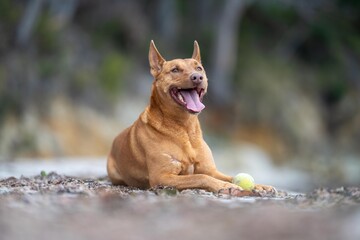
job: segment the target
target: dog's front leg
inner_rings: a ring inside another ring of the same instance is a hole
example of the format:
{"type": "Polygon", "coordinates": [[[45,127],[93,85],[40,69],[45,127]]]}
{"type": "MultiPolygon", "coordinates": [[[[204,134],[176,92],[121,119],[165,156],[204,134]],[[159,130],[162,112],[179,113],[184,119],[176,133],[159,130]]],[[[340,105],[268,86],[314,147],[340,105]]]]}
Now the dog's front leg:
{"type": "Polygon", "coordinates": [[[229,182],[231,183],[233,179],[233,177],[226,175],[220,172],[215,168],[216,169],[212,169],[214,170],[208,172],[207,175],[211,176],[217,179],[224,181],[229,182]]]}
{"type": "Polygon", "coordinates": [[[148,165],[150,186],[155,187],[159,185],[164,186],[169,186],[174,187],[179,190],[190,189],[202,189],[216,193],[222,193],[231,195],[236,196],[251,196],[249,195],[257,196],[256,192],[245,191],[240,188],[236,185],[226,181],[228,178],[224,177],[224,180],[220,180],[208,175],[204,174],[200,174],[180,175],[182,171],[182,166],[181,162],[173,158],[168,154],[163,154],[155,158],[148,158],[148,165]]]}
{"type": "Polygon", "coordinates": [[[197,162],[195,168],[196,173],[208,175],[219,180],[232,183],[233,177],[224,174],[217,170],[212,154],[211,150],[205,142],[203,142],[202,151],[197,160],[197,162]]]}
{"type": "Polygon", "coordinates": [[[203,189],[214,193],[225,194],[233,196],[241,197],[246,196],[261,196],[256,192],[250,191],[246,191],[231,183],[222,181],[214,178],[207,175],[201,174],[185,175],[163,174],[164,175],[159,175],[155,178],[150,178],[150,183],[151,187],[159,186],[170,186],[174,187],[179,190],[190,189],[203,189]]]}
{"type": "Polygon", "coordinates": [[[224,182],[203,174],[184,175],[166,174],[165,173],[150,178],[150,186],[153,187],[160,185],[163,186],[169,186],[174,187],[179,190],[190,189],[202,189],[216,193],[222,190],[231,189],[237,189],[241,190],[237,186],[227,182],[224,182]]]}

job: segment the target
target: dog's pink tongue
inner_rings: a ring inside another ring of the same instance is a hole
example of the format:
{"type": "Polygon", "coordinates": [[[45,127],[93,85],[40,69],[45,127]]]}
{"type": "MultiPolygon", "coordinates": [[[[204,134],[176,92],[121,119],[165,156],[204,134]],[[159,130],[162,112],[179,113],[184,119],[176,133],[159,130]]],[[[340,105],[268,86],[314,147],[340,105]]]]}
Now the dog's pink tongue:
{"type": "Polygon", "coordinates": [[[180,90],[182,95],[184,98],[187,104],[186,103],[186,108],[194,112],[199,112],[205,108],[205,105],[201,102],[198,94],[196,90],[180,90]]]}

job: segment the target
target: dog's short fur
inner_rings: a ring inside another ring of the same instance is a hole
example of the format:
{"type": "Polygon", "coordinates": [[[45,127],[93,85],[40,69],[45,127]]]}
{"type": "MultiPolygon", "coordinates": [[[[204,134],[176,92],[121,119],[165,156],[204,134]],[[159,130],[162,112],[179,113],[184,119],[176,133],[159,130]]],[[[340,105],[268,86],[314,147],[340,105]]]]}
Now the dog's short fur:
{"type": "MultiPolygon", "coordinates": [[[[207,90],[208,81],[203,67],[201,63],[200,50],[197,41],[194,42],[194,49],[192,57],[187,59],[175,59],[167,62],[160,54],[151,40],[149,53],[150,71],[154,78],[151,95],[150,104],[135,122],[116,137],[109,155],[107,165],[108,174],[113,184],[127,185],[142,188],[154,187],[158,185],[175,187],[179,190],[193,188],[205,189],[214,192],[222,192],[240,196],[257,194],[253,192],[245,191],[232,183],[232,177],[220,173],[216,168],[211,151],[204,141],[197,114],[205,107],[201,101],[207,90]]],[[[256,185],[257,190],[273,191],[272,186],[256,185]]]]}

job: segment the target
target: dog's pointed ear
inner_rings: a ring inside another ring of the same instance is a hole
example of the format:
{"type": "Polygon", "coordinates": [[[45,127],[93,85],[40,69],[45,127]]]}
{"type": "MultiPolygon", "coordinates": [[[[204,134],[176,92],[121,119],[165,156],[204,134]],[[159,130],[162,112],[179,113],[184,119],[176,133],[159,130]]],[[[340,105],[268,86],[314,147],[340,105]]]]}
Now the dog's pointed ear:
{"type": "Polygon", "coordinates": [[[164,62],[166,61],[161,55],[157,49],[155,45],[153,40],[152,39],[150,43],[149,54],[149,58],[150,70],[151,74],[155,77],[160,73],[164,62]]]}
{"type": "Polygon", "coordinates": [[[196,60],[200,63],[201,63],[200,49],[197,41],[195,39],[194,44],[194,49],[193,51],[192,58],[196,60]]]}

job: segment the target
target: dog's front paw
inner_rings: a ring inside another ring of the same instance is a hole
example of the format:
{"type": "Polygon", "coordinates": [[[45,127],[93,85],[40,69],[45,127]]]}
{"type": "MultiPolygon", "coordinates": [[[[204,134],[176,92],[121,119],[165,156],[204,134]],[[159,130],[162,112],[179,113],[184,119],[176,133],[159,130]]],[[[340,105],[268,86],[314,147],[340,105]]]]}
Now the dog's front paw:
{"type": "Polygon", "coordinates": [[[260,193],[267,195],[269,194],[274,195],[278,192],[277,191],[274,187],[268,185],[256,184],[254,188],[254,190],[260,193]]]}

